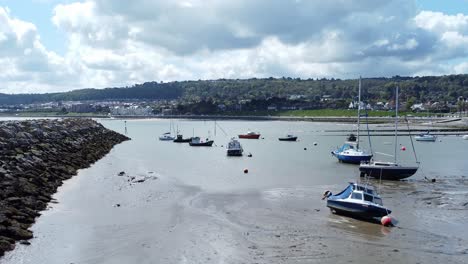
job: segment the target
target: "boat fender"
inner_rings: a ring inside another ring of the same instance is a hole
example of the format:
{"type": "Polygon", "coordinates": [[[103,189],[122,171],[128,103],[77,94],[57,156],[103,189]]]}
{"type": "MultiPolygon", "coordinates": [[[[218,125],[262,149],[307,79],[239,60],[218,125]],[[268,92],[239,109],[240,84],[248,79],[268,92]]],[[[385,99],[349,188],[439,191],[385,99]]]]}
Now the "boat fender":
{"type": "Polygon", "coordinates": [[[393,226],[392,222],[392,218],[391,217],[387,215],[388,216],[383,216],[381,219],[381,224],[384,226],[393,226]]]}
{"type": "Polygon", "coordinates": [[[324,192],[322,199],[323,200],[331,196],[332,194],[332,192],[328,190],[324,192]]]}
{"type": "Polygon", "coordinates": [[[248,169],[246,168],[242,171],[246,174],[248,173],[248,169]]]}
{"type": "Polygon", "coordinates": [[[406,149],[405,145],[404,147],[403,145],[401,148],[402,151],[405,151],[406,149]]]}

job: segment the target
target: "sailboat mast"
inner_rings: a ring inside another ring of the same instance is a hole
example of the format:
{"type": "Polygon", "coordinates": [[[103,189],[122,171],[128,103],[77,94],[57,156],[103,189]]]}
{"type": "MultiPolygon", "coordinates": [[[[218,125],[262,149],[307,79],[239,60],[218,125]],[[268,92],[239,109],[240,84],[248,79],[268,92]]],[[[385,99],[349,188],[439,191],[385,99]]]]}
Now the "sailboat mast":
{"type": "Polygon", "coordinates": [[[396,89],[396,93],[395,108],[396,117],[395,118],[395,147],[394,158],[394,162],[397,163],[397,157],[398,139],[398,134],[397,136],[398,130],[398,115],[399,97],[399,88],[397,85],[396,89]]]}
{"type": "Polygon", "coordinates": [[[358,99],[358,111],[357,128],[357,145],[356,147],[359,151],[359,147],[360,129],[360,117],[361,99],[361,75],[359,78],[358,99]]]}

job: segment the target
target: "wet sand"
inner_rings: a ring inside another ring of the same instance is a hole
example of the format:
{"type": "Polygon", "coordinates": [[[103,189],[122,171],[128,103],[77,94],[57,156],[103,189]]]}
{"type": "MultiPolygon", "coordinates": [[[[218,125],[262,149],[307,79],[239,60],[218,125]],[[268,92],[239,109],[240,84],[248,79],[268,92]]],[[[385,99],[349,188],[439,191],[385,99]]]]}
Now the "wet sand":
{"type": "Polygon", "coordinates": [[[440,263],[465,263],[468,258],[468,233],[463,223],[468,220],[466,198],[467,180],[457,180],[434,183],[418,182],[386,183],[380,188],[387,206],[398,209],[396,227],[385,227],[332,214],[320,199],[322,191],[334,186],[319,186],[232,193],[219,192],[215,193],[205,192],[196,187],[184,186],[163,177],[129,170],[128,175],[148,176],[145,182],[131,183],[127,176],[117,176],[111,165],[104,160],[98,166],[106,166],[109,174],[99,178],[93,175],[94,168],[82,171],[80,176],[69,180],[62,188],[57,196],[58,204],[51,204],[49,209],[37,222],[33,229],[36,237],[30,246],[19,245],[15,251],[8,253],[1,263],[213,263],[440,263]]]}
{"type": "MultiPolygon", "coordinates": [[[[211,178],[198,175],[198,171],[191,171],[188,176],[198,177],[199,182],[218,180],[223,184],[238,188],[215,189],[205,184],[195,185],[182,180],[182,176],[174,177],[170,168],[162,169],[148,158],[146,162],[136,154],[124,151],[129,146],[138,149],[138,138],[115,147],[107,156],[89,168],[79,171],[79,175],[65,182],[54,197],[58,203],[52,203],[32,228],[35,236],[31,241],[31,245],[20,245],[0,260],[1,264],[51,263],[72,263],[76,264],[93,263],[297,263],[465,263],[468,259],[468,231],[464,225],[468,220],[468,179],[461,175],[452,177],[438,178],[436,183],[427,182],[418,177],[405,182],[385,182],[371,181],[379,190],[386,206],[393,210],[393,216],[397,221],[396,226],[390,228],[332,214],[320,198],[325,189],[337,192],[346,186],[346,181],[360,178],[352,176],[342,179],[340,184],[322,184],[320,173],[311,173],[309,177],[317,177],[317,184],[276,184],[284,187],[259,186],[250,188],[240,187],[247,178],[261,178],[254,171],[245,175],[239,170],[233,178],[230,174],[218,173],[211,178]],[[122,176],[118,175],[121,170],[127,173],[122,176]]],[[[296,182],[295,170],[281,176],[296,182]]],[[[343,164],[329,162],[339,170],[343,164]]],[[[253,158],[262,159],[257,151],[253,158]]],[[[230,159],[229,164],[239,160],[230,159]]],[[[195,150],[201,153],[205,150],[195,150]]]]}

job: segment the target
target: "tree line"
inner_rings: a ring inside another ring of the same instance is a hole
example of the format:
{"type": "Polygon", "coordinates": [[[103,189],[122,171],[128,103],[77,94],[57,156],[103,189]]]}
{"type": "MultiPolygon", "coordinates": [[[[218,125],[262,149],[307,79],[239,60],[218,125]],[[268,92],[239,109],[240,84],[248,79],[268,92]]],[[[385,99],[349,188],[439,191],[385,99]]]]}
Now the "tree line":
{"type": "MultiPolygon", "coordinates": [[[[321,79],[275,78],[228,79],[166,82],[147,82],[129,87],[98,89],[82,89],[58,93],[32,94],[0,94],[0,105],[27,104],[49,102],[72,101],[136,100],[177,100],[188,103],[199,102],[209,100],[216,103],[228,104],[254,100],[267,100],[271,98],[288,98],[296,96],[303,100],[311,102],[318,101],[325,96],[334,100],[351,101],[357,96],[358,79],[321,79]]],[[[394,89],[397,84],[400,88],[402,100],[408,102],[426,102],[431,101],[454,102],[461,97],[468,98],[468,74],[457,75],[412,77],[395,76],[390,78],[362,78],[362,98],[368,102],[388,101],[394,97],[394,89]]]]}

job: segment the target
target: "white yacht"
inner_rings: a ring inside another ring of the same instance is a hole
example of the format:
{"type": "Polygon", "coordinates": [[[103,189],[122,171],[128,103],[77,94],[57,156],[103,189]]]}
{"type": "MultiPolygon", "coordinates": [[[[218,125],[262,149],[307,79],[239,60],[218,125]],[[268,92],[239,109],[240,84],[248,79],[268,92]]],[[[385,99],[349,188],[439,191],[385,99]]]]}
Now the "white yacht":
{"type": "Polygon", "coordinates": [[[232,138],[230,142],[228,143],[227,150],[227,155],[230,156],[242,156],[243,154],[243,149],[240,143],[237,139],[233,138],[232,138]]]}

